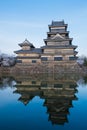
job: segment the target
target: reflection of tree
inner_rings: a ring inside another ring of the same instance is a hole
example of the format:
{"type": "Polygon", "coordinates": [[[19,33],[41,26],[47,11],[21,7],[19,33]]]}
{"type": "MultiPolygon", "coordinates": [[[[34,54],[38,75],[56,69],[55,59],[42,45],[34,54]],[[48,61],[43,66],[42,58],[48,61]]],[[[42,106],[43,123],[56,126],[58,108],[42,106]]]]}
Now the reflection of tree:
{"type": "Polygon", "coordinates": [[[58,77],[54,75],[54,76],[42,78],[40,77],[35,78],[25,77],[23,80],[23,77],[16,77],[17,84],[16,86],[17,90],[13,92],[21,94],[21,96],[18,100],[22,102],[26,105],[28,104],[30,100],[32,100],[33,97],[38,96],[44,99],[45,99],[44,106],[48,107],[47,108],[47,112],[49,115],[49,120],[54,124],[59,124],[63,125],[66,122],[68,122],[67,116],[69,113],[69,108],[73,106],[72,101],[77,99],[75,95],[76,91],[77,93],[76,84],[76,80],[74,80],[74,78],[70,77],[72,78],[67,77],[69,78],[64,77],[58,78],[58,77]]]}
{"type": "Polygon", "coordinates": [[[85,76],[84,77],[84,84],[87,84],[87,75],[85,76]]]}
{"type": "Polygon", "coordinates": [[[87,75],[85,75],[85,76],[78,80],[77,84],[82,86],[86,86],[87,84],[87,75]]]}
{"type": "Polygon", "coordinates": [[[16,86],[16,84],[15,80],[11,77],[1,77],[0,80],[0,89],[4,89],[8,87],[13,87],[15,84],[16,86]]]}

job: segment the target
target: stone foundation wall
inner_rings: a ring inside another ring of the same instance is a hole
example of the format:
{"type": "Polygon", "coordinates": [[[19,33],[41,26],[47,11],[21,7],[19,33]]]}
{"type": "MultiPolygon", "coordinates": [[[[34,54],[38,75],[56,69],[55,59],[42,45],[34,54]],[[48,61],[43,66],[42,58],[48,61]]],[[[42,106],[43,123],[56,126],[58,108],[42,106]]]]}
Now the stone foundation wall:
{"type": "Polygon", "coordinates": [[[24,74],[39,73],[73,73],[71,72],[76,73],[84,73],[83,69],[75,62],[64,62],[60,63],[62,62],[57,63],[50,62],[46,63],[42,63],[38,64],[40,63],[34,64],[16,64],[15,66],[11,67],[0,67],[0,73],[9,73],[18,74],[22,74],[26,73],[24,74]]]}

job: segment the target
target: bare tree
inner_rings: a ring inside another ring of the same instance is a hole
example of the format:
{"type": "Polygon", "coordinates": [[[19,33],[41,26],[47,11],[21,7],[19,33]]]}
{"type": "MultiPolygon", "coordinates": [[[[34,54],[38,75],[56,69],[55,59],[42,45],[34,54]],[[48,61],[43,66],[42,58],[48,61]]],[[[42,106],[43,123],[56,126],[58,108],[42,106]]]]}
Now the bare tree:
{"type": "Polygon", "coordinates": [[[11,66],[14,66],[16,62],[16,58],[14,56],[10,56],[6,54],[1,54],[0,57],[0,66],[5,66],[3,67],[7,66],[5,67],[9,66],[7,67],[11,66]]]}

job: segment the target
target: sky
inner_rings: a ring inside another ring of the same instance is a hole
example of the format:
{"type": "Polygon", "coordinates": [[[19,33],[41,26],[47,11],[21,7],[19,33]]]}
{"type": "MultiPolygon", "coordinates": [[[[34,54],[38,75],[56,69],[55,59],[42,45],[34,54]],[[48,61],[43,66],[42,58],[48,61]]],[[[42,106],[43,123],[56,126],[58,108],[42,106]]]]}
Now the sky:
{"type": "Polygon", "coordinates": [[[52,20],[55,21],[57,21],[64,20],[67,25],[68,23],[68,31],[70,32],[69,36],[74,39],[73,40],[72,43],[73,45],[77,45],[79,47],[75,50],[78,51],[78,56],[82,56],[83,55],[87,56],[87,0],[0,0],[0,53],[6,53],[12,55],[14,55],[14,51],[21,49],[18,45],[18,44],[23,42],[26,38],[37,47],[37,48],[42,46],[45,45],[44,41],[43,41],[47,36],[48,29],[48,25],[51,24],[52,20]]]}

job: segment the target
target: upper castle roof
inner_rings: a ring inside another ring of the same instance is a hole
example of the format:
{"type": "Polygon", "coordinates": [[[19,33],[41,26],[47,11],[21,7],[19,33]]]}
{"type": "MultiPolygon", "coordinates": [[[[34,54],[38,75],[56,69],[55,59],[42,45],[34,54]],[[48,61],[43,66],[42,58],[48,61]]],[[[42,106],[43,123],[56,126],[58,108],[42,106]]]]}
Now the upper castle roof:
{"type": "Polygon", "coordinates": [[[20,43],[19,45],[20,47],[25,46],[30,46],[31,48],[35,48],[33,44],[31,43],[26,39],[25,38],[24,42],[20,43]]]}
{"type": "Polygon", "coordinates": [[[49,27],[56,26],[66,26],[68,25],[63,22],[65,21],[52,21],[51,25],[49,25],[49,27]]]}

